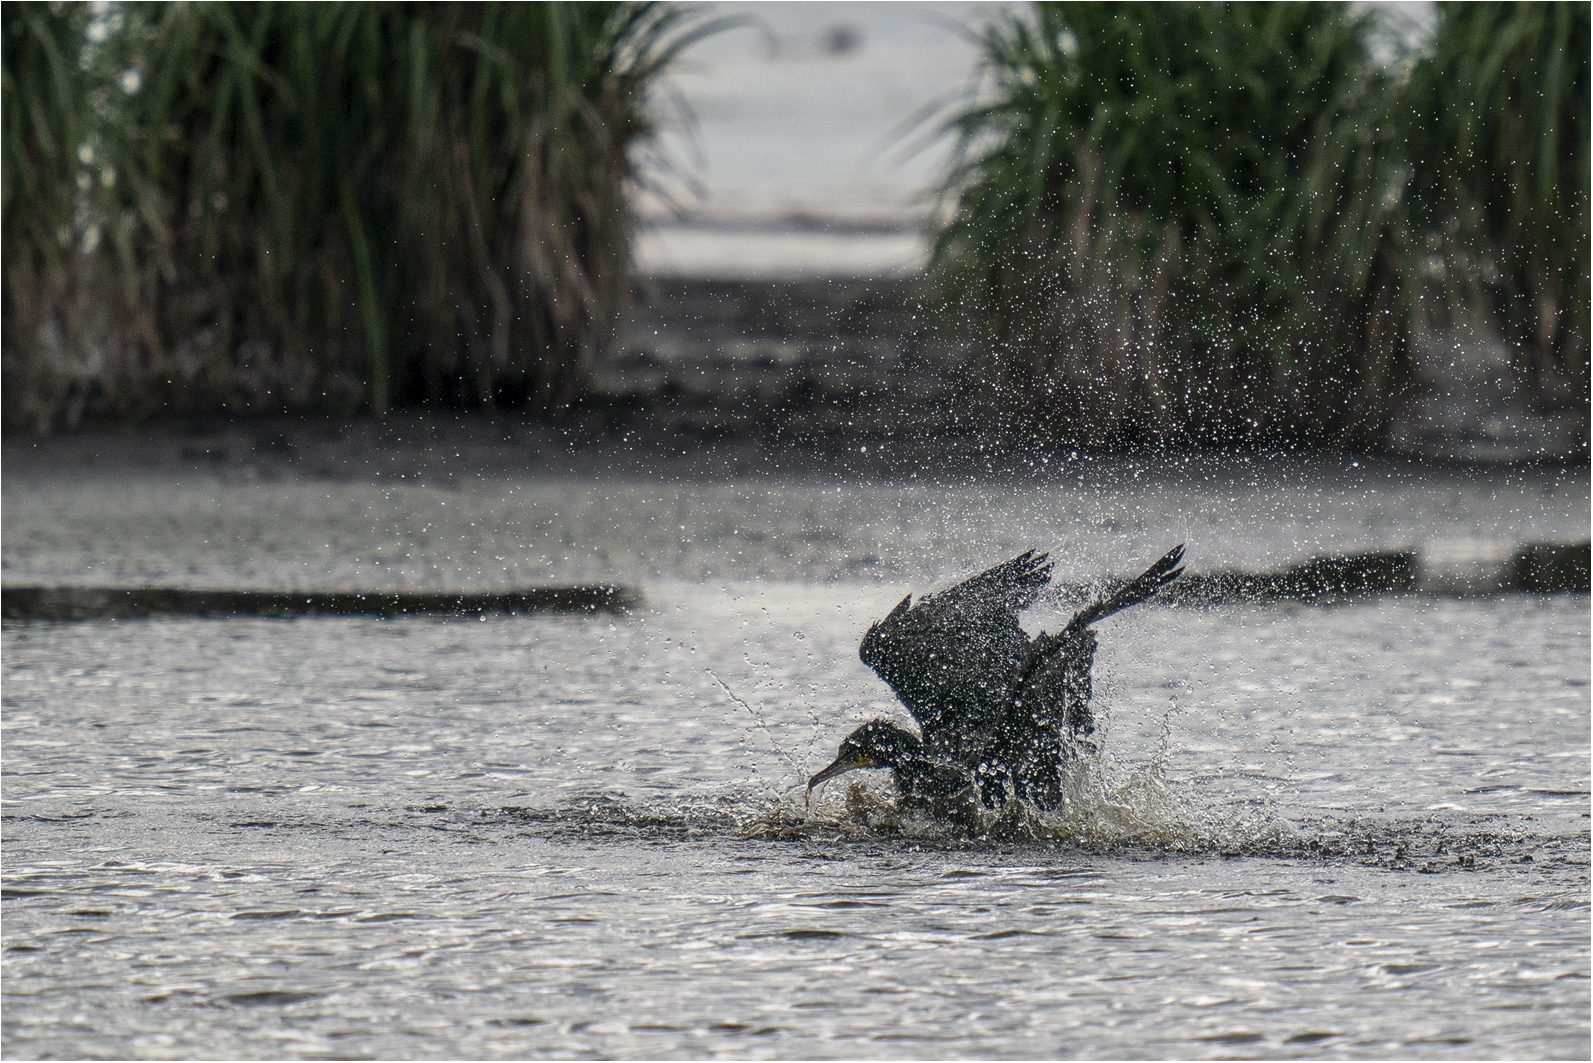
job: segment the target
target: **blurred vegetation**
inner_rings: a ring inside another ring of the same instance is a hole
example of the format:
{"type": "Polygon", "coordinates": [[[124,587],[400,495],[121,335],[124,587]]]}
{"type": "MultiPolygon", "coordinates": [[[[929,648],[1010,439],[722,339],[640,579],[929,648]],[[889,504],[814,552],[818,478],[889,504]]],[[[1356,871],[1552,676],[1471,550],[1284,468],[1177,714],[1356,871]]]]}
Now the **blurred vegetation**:
{"type": "Polygon", "coordinates": [[[1514,350],[1519,376],[1530,396],[1547,409],[1586,407],[1589,393],[1589,179],[1589,72],[1590,8],[1582,3],[1441,3],[1433,42],[1415,65],[1408,93],[1412,157],[1421,161],[1414,169],[1413,202],[1421,229],[1429,235],[1429,267],[1443,279],[1438,291],[1463,314],[1487,313],[1514,350]]]}
{"type": "Polygon", "coordinates": [[[6,4],[4,20],[5,416],[43,430],[93,414],[137,417],[154,411],[384,408],[400,400],[557,408],[579,394],[630,288],[632,151],[651,134],[647,102],[671,60],[715,26],[674,5],[647,3],[472,4],[6,4]]]}
{"type": "MultiPolygon", "coordinates": [[[[76,234],[84,228],[82,214],[89,189],[80,189],[79,179],[93,183],[79,159],[96,124],[87,96],[91,80],[80,61],[90,14],[87,4],[16,4],[3,8],[3,81],[0,85],[0,119],[3,123],[3,152],[0,156],[0,278],[3,282],[0,316],[4,322],[4,395],[7,426],[14,425],[14,412],[34,413],[33,406],[51,406],[72,421],[82,414],[81,397],[58,393],[44,377],[88,378],[99,369],[92,333],[109,327],[94,289],[105,284],[102,270],[95,277],[94,262],[78,253],[76,234]]],[[[54,410],[28,419],[44,428],[56,417],[54,410]]]]}
{"type": "Polygon", "coordinates": [[[984,31],[985,90],[951,120],[958,150],[944,189],[949,212],[933,246],[931,273],[949,313],[974,326],[987,365],[981,401],[1021,431],[1090,444],[1258,441],[1376,447],[1416,384],[1410,337],[1431,281],[1433,243],[1470,258],[1461,267],[1502,272],[1492,291],[1538,380],[1572,381],[1558,393],[1587,401],[1587,10],[1585,5],[1441,5],[1436,36],[1419,55],[1407,55],[1369,9],[1353,4],[1100,4],[1062,2],[999,15],[984,31]]]}
{"type": "MultiPolygon", "coordinates": [[[[135,419],[158,412],[384,409],[406,403],[558,410],[582,394],[630,290],[631,203],[662,74],[682,49],[722,26],[669,3],[88,4],[8,2],[3,14],[3,363],[5,425],[43,431],[96,415],[135,419]]],[[[1421,330],[1487,320],[1512,346],[1522,394],[1540,409],[1587,413],[1589,386],[1589,8],[1583,3],[1438,4],[1435,31],[1415,49],[1362,4],[1054,3],[999,12],[983,32],[985,82],[948,125],[958,144],[930,266],[944,316],[975,337],[983,362],[973,393],[995,422],[1028,436],[1093,445],[1256,442],[1376,448],[1421,382],[1412,339],[1421,330]]]]}

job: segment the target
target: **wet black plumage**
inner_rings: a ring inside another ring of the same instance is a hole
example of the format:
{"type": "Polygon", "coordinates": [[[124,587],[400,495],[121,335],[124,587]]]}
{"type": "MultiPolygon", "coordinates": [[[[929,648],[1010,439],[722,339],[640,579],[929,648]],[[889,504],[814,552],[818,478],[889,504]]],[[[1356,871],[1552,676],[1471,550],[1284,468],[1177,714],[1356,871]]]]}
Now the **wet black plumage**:
{"type": "MultiPolygon", "coordinates": [[[[1046,809],[1060,802],[1063,764],[1072,757],[1094,751],[1090,674],[1097,640],[1089,625],[1148,598],[1181,574],[1182,545],[1177,546],[1135,579],[1120,585],[1076,613],[1060,632],[1027,638],[1017,619],[1048,585],[1052,571],[1046,555],[1028,551],[941,592],[912,601],[910,595],[864,635],[859,656],[892,687],[918,723],[923,738],[911,755],[916,763],[936,763],[973,781],[983,802],[992,808],[1012,796],[1046,809]]],[[[894,738],[880,745],[884,727],[907,734],[885,721],[873,721],[854,731],[847,741],[876,742],[872,763],[891,767],[902,744],[894,738]]],[[[813,778],[817,782],[863,763],[844,766],[841,757],[813,778]]]]}
{"type": "Polygon", "coordinates": [[[890,721],[874,720],[860,726],[842,742],[837,759],[809,780],[809,790],[823,781],[856,768],[869,767],[892,768],[902,810],[953,820],[965,818],[976,809],[973,773],[963,766],[927,755],[919,737],[890,721]]]}
{"type": "Polygon", "coordinates": [[[966,764],[988,748],[1009,702],[1012,686],[1029,656],[1029,641],[1017,619],[1049,583],[1051,570],[1045,555],[1029,551],[941,592],[921,597],[915,605],[908,594],[885,618],[869,628],[860,645],[860,658],[889,684],[919,724],[928,752],[966,764]]]}

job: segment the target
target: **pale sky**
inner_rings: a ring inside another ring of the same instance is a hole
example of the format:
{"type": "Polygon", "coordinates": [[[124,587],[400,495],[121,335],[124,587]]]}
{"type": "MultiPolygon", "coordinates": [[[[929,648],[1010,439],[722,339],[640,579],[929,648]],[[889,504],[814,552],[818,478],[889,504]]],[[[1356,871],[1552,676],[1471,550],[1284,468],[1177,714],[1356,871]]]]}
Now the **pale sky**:
{"type": "MultiPolygon", "coordinates": [[[[746,17],[754,24],[712,37],[685,54],[668,86],[696,122],[688,135],[662,94],[663,154],[691,179],[662,178],[690,224],[679,225],[668,202],[644,194],[640,212],[653,223],[637,251],[643,270],[658,273],[791,276],[830,272],[875,274],[910,272],[922,260],[924,241],[919,232],[931,206],[930,191],[947,158],[951,142],[929,136],[935,124],[913,120],[966,94],[977,75],[978,47],[955,26],[974,29],[1003,3],[724,2],[701,5],[708,13],[746,17]]],[[[1376,3],[1419,33],[1432,23],[1432,3],[1376,3]]]]}

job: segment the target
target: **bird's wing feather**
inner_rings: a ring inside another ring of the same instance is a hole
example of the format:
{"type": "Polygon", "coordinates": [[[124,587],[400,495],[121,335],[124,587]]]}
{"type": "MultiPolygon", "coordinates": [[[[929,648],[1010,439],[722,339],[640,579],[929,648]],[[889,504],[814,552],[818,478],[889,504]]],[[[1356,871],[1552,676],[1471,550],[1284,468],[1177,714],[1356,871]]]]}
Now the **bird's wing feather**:
{"type": "Polygon", "coordinates": [[[1053,742],[1063,735],[1084,739],[1094,732],[1094,719],[1090,708],[1092,667],[1097,644],[1095,633],[1087,628],[1055,634],[1043,634],[1031,644],[1031,655],[1015,692],[1008,725],[1003,730],[1008,736],[1031,735],[1053,742]]]}
{"type": "Polygon", "coordinates": [[[1028,657],[986,758],[1010,795],[1044,808],[1055,808],[1061,799],[1062,762],[1075,753],[1093,749],[1094,721],[1090,706],[1091,672],[1096,646],[1096,635],[1087,627],[1069,633],[1043,634],[1030,643],[1028,657]]]}
{"type": "Polygon", "coordinates": [[[1051,567],[1045,556],[1031,550],[978,574],[946,590],[923,597],[913,605],[907,598],[865,635],[859,654],[896,692],[920,725],[927,747],[965,761],[977,756],[998,724],[1025,659],[1028,641],[1016,619],[1050,581],[1051,567]]]}
{"type": "Polygon", "coordinates": [[[1059,633],[1039,635],[1031,644],[1015,688],[1010,725],[1002,729],[1008,734],[1060,735],[1082,740],[1094,732],[1094,720],[1090,708],[1092,664],[1097,642],[1088,625],[1154,596],[1162,587],[1181,576],[1182,543],[1163,556],[1138,577],[1127,582],[1076,613],[1059,633]]]}
{"type": "Polygon", "coordinates": [[[1179,566],[1184,552],[1184,544],[1179,544],[1150,566],[1145,572],[1078,612],[1064,629],[1064,633],[1076,632],[1099,620],[1151,597],[1164,586],[1179,577],[1184,570],[1179,566]]]}
{"type": "Polygon", "coordinates": [[[1167,553],[1137,578],[1126,582],[1078,612],[1060,632],[1041,635],[1028,644],[1024,660],[995,737],[991,761],[1003,765],[1018,796],[1049,808],[1060,798],[1060,766],[1065,757],[1094,748],[1095,721],[1091,705],[1091,673],[1098,640],[1088,625],[1147,599],[1181,574],[1182,544],[1167,553]]]}

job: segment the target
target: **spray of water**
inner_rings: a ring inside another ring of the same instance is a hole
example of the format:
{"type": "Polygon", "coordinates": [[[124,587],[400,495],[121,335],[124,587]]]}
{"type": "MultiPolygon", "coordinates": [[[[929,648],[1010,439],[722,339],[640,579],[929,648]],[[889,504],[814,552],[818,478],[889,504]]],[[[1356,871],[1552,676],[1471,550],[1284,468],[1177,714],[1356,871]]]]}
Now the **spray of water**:
{"type": "Polygon", "coordinates": [[[747,711],[757,726],[768,738],[772,746],[791,767],[799,778],[803,775],[802,769],[780,743],[769,726],[763,713],[756,707],[738,695],[712,669],[705,669],[706,674],[719,686],[730,699],[747,711]]]}
{"type": "Polygon", "coordinates": [[[939,841],[1060,842],[1092,849],[1150,848],[1177,851],[1202,851],[1250,848],[1293,831],[1267,808],[1244,813],[1210,813],[1191,803],[1167,773],[1175,719],[1180,709],[1175,695],[1164,715],[1154,758],[1115,784],[1097,755],[1079,756],[1069,761],[1064,769],[1062,799],[1056,808],[1043,810],[1015,801],[985,813],[977,827],[906,815],[897,805],[888,785],[880,790],[865,781],[852,781],[841,794],[826,794],[811,808],[793,792],[784,796],[773,807],[742,828],[747,836],[774,838],[826,837],[857,838],[900,836],[939,841]]]}

